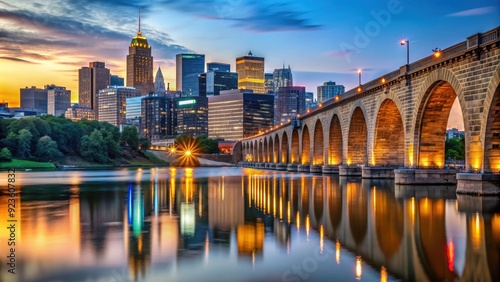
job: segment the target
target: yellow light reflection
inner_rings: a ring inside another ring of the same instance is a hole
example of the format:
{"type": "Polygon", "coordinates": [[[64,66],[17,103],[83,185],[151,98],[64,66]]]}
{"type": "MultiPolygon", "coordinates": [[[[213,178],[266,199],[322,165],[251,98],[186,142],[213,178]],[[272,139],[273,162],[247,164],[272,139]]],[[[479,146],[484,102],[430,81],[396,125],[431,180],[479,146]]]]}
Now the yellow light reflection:
{"type": "Polygon", "coordinates": [[[388,274],[386,269],[383,265],[381,268],[381,282],[387,282],[388,280],[388,274]]]}
{"type": "Polygon", "coordinates": [[[410,208],[411,214],[410,212],[411,218],[412,225],[416,224],[415,223],[415,197],[412,197],[410,201],[411,201],[410,204],[410,208]]]}
{"type": "Polygon", "coordinates": [[[359,280],[361,279],[362,275],[362,261],[361,256],[357,256],[356,259],[356,279],[359,280]]]}
{"type": "Polygon", "coordinates": [[[339,241],[337,238],[336,243],[336,256],[335,254],[336,259],[336,263],[339,264],[340,264],[340,254],[341,246],[339,241]]]}
{"type": "Polygon", "coordinates": [[[289,200],[287,203],[287,216],[288,222],[290,225],[291,217],[291,204],[289,200]]]}
{"type": "Polygon", "coordinates": [[[309,238],[310,224],[309,215],[307,215],[306,218],[306,233],[307,239],[309,238]]]}
{"type": "Polygon", "coordinates": [[[475,251],[479,251],[481,247],[482,239],[484,231],[484,228],[482,220],[480,217],[479,213],[477,213],[472,217],[470,227],[470,232],[472,245],[475,251]]]}
{"type": "Polygon", "coordinates": [[[322,255],[324,248],[324,229],[323,225],[320,225],[320,252],[322,255]]]}
{"type": "Polygon", "coordinates": [[[280,197],[279,202],[279,208],[280,220],[282,220],[283,216],[282,201],[282,197],[280,197]]]}
{"type": "Polygon", "coordinates": [[[413,144],[410,144],[408,148],[408,158],[410,166],[413,166],[414,165],[414,161],[413,152],[414,154],[413,144]]]}
{"type": "Polygon", "coordinates": [[[299,211],[297,211],[296,216],[296,225],[298,232],[300,229],[300,216],[299,211]]]}

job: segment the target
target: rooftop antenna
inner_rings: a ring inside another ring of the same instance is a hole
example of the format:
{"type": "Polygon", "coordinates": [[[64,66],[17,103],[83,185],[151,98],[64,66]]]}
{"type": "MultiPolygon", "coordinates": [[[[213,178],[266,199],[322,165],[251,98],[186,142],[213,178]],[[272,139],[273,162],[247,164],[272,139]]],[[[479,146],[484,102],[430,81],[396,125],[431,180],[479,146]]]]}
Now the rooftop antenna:
{"type": "Polygon", "coordinates": [[[138,35],[140,36],[142,35],[140,27],[141,22],[140,13],[140,6],[139,8],[139,12],[138,27],[138,35]]]}

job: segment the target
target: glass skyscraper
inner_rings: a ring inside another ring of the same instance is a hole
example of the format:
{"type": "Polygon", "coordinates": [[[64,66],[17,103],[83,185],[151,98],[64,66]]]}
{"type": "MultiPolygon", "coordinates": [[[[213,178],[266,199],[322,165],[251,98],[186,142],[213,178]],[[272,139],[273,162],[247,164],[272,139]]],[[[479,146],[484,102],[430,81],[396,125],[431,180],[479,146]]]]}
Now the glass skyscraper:
{"type": "Polygon", "coordinates": [[[206,73],[206,96],[220,95],[220,91],[227,90],[238,89],[238,74],[233,72],[228,72],[210,71],[206,73]]]}
{"type": "Polygon", "coordinates": [[[150,141],[158,141],[166,138],[169,136],[174,134],[174,125],[172,103],[172,99],[162,93],[157,93],[155,94],[150,94],[141,98],[141,111],[140,134],[145,137],[150,141]]]}
{"type": "Polygon", "coordinates": [[[264,70],[264,57],[256,57],[250,51],[247,56],[238,57],[236,60],[236,71],[238,74],[238,89],[250,89],[254,91],[254,93],[262,94],[266,93],[264,79],[265,79],[264,70]]]}
{"type": "Polygon", "coordinates": [[[207,63],[207,72],[211,71],[224,72],[230,72],[230,64],[223,63],[211,62],[212,63],[207,63]]]}
{"type": "Polygon", "coordinates": [[[180,135],[201,136],[207,136],[208,132],[208,101],[207,97],[183,97],[181,98],[176,98],[175,103],[177,122],[176,133],[180,135]]]}
{"type": "Polygon", "coordinates": [[[111,86],[107,88],[100,90],[98,96],[98,120],[107,122],[113,125],[117,126],[126,124],[126,99],[140,96],[139,90],[131,87],[115,86],[111,86]]]}
{"type": "Polygon", "coordinates": [[[305,87],[301,86],[294,86],[290,87],[279,87],[276,97],[275,116],[274,124],[278,126],[281,122],[286,123],[295,117],[300,113],[306,110],[306,96],[305,87]]]}
{"type": "Polygon", "coordinates": [[[322,103],[332,98],[345,92],[345,87],[342,85],[336,85],[336,83],[331,81],[327,82],[325,82],[322,86],[318,86],[317,89],[317,97],[318,103],[322,103]]]}
{"type": "Polygon", "coordinates": [[[110,85],[110,70],[106,68],[104,62],[99,62],[95,61],[89,63],[89,67],[82,67],[79,71],[79,105],[84,107],[88,107],[92,109],[97,112],[98,106],[98,101],[97,96],[100,90],[104,89],[110,85]]]}
{"type": "Polygon", "coordinates": [[[182,91],[183,96],[199,96],[199,81],[198,76],[204,72],[205,62],[205,55],[199,54],[176,54],[176,87],[178,91],[182,91]]]}
{"type": "Polygon", "coordinates": [[[250,136],[256,135],[262,130],[268,129],[273,126],[274,112],[274,95],[260,94],[254,94],[252,90],[228,90],[221,92],[220,96],[212,96],[208,97],[209,105],[209,128],[208,136],[211,138],[222,138],[226,140],[238,140],[250,136]]]}

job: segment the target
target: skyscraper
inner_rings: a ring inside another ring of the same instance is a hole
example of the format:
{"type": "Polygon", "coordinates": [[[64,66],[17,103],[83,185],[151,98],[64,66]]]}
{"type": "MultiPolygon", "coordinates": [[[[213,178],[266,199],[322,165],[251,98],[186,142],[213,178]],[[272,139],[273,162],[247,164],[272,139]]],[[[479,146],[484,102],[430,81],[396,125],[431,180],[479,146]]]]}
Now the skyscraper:
{"type": "Polygon", "coordinates": [[[174,98],[175,103],[176,121],[176,133],[180,135],[201,136],[207,136],[208,132],[208,97],[184,97],[180,98],[174,98]]]}
{"type": "Polygon", "coordinates": [[[274,120],[274,125],[279,125],[281,122],[286,123],[295,117],[300,113],[306,110],[306,96],[305,87],[301,86],[294,86],[290,87],[280,87],[277,93],[274,120]]]}
{"type": "Polygon", "coordinates": [[[45,87],[48,89],[47,100],[47,107],[49,115],[59,116],[65,113],[67,109],[71,107],[71,91],[66,89],[66,87],[51,85],[45,87]]]}
{"type": "Polygon", "coordinates": [[[220,91],[227,90],[238,89],[238,74],[234,72],[227,72],[211,71],[206,72],[206,96],[220,95],[220,91]]]}
{"type": "Polygon", "coordinates": [[[158,69],[155,78],[154,84],[155,88],[154,92],[159,94],[160,93],[164,94],[166,91],[164,79],[160,66],[158,69]]]}
{"type": "Polygon", "coordinates": [[[205,55],[199,54],[176,54],[176,87],[178,91],[182,91],[183,96],[199,96],[199,83],[198,76],[204,72],[205,62],[205,55]]]}
{"type": "Polygon", "coordinates": [[[325,82],[322,86],[318,86],[317,89],[317,97],[318,103],[322,103],[332,98],[345,92],[345,87],[342,85],[336,85],[336,83],[331,81],[327,82],[325,82]]]}
{"type": "Polygon", "coordinates": [[[265,90],[267,94],[273,94],[275,93],[274,84],[273,73],[265,73],[265,90]]]}
{"type": "Polygon", "coordinates": [[[98,107],[98,101],[97,97],[99,90],[104,89],[110,85],[110,70],[105,67],[105,62],[99,62],[95,61],[89,63],[89,67],[82,67],[79,71],[79,94],[78,98],[80,106],[87,107],[97,111],[98,107]]]}
{"type": "Polygon", "coordinates": [[[238,57],[236,60],[236,71],[238,74],[238,89],[251,89],[257,94],[262,94],[266,93],[264,85],[264,58],[254,56],[250,50],[247,56],[238,57]]]}
{"type": "Polygon", "coordinates": [[[221,91],[221,95],[208,97],[208,136],[211,138],[223,138],[227,140],[237,140],[258,134],[262,130],[268,129],[273,126],[274,108],[274,96],[265,94],[255,94],[250,90],[231,90],[221,91]]]}
{"type": "Polygon", "coordinates": [[[131,87],[115,86],[108,87],[99,91],[98,99],[99,99],[98,106],[99,104],[98,113],[98,120],[107,122],[113,125],[117,126],[126,124],[126,99],[140,96],[139,90],[131,87]]]}
{"type": "Polygon", "coordinates": [[[168,136],[174,134],[174,127],[172,115],[173,115],[172,104],[172,99],[163,94],[156,93],[154,94],[149,94],[141,99],[141,111],[140,134],[148,139],[150,142],[164,139],[168,136]]]}
{"type": "Polygon", "coordinates": [[[273,73],[274,88],[274,92],[278,92],[280,87],[289,87],[293,86],[293,81],[292,74],[290,66],[289,65],[287,69],[283,64],[283,69],[275,69],[273,73]]]}
{"type": "Polygon", "coordinates": [[[20,107],[24,110],[29,110],[38,112],[43,113],[47,113],[47,89],[40,89],[33,86],[29,88],[28,87],[20,89],[20,107]]]}
{"type": "Polygon", "coordinates": [[[153,78],[153,58],[151,55],[151,47],[148,43],[147,38],[142,36],[142,33],[140,29],[140,16],[139,19],[139,28],[136,36],[133,37],[129,48],[129,55],[127,55],[127,86],[137,88],[142,96],[154,91],[153,78]]]}
{"type": "Polygon", "coordinates": [[[209,62],[211,63],[207,63],[207,72],[211,71],[224,72],[230,72],[230,64],[214,62],[209,62]]]}
{"type": "Polygon", "coordinates": [[[110,84],[108,85],[120,86],[124,86],[124,78],[122,77],[117,76],[119,75],[110,75],[110,84]]]}

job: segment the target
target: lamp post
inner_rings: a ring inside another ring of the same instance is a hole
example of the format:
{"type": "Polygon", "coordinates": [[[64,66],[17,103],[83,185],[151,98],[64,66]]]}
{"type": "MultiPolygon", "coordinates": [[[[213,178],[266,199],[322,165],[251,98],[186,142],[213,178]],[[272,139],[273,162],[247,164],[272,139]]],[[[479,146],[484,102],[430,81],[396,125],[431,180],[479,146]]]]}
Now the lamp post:
{"type": "Polygon", "coordinates": [[[400,43],[402,45],[406,45],[407,47],[407,63],[405,64],[409,65],[409,51],[410,45],[408,40],[401,40],[400,43]]]}
{"type": "Polygon", "coordinates": [[[359,69],[357,71],[359,79],[359,87],[361,84],[361,75],[362,71],[363,70],[359,69]]]}
{"type": "Polygon", "coordinates": [[[436,48],[432,50],[434,54],[435,59],[436,58],[438,58],[442,55],[442,51],[438,48],[436,48]]]}

